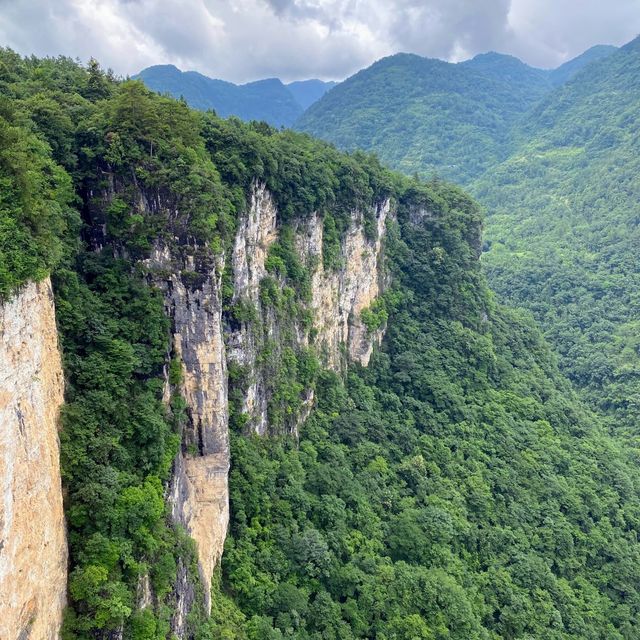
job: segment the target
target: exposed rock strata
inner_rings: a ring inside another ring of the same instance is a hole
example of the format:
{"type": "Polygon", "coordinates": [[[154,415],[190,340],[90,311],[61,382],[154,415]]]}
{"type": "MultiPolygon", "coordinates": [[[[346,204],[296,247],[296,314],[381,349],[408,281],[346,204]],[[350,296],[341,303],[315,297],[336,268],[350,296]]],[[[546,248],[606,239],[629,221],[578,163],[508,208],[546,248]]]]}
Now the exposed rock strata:
{"type": "MultiPolygon", "coordinates": [[[[240,366],[245,377],[241,411],[249,417],[251,429],[260,434],[268,433],[269,380],[260,356],[265,339],[280,344],[281,320],[270,310],[263,307],[260,298],[261,281],[267,274],[266,266],[270,248],[278,239],[279,226],[277,205],[264,185],[255,183],[252,188],[248,210],[239,223],[230,258],[233,281],[233,305],[242,304],[254,310],[254,318],[225,325],[222,306],[221,277],[224,259],[205,258],[207,252],[194,249],[178,256],[163,245],[157,245],[148,264],[155,282],[164,290],[166,311],[172,322],[172,350],[182,369],[179,391],[187,403],[188,420],[182,437],[183,447],[175,462],[168,495],[174,520],[183,525],[196,542],[200,572],[204,587],[207,611],[210,607],[210,584],[214,569],[222,554],[229,516],[228,481],[229,459],[227,361],[240,366]]],[[[311,297],[308,306],[313,318],[314,338],[293,319],[295,347],[313,346],[324,365],[340,372],[349,360],[367,365],[374,345],[382,337],[382,330],[370,335],[359,316],[380,294],[384,284],[383,249],[386,222],[391,210],[387,200],[372,210],[377,224],[377,236],[373,241],[365,236],[362,213],[355,211],[342,243],[342,267],[326,271],[322,264],[323,222],[321,215],[314,215],[295,226],[295,245],[302,263],[311,268],[311,297]]],[[[193,602],[194,593],[185,570],[174,590],[180,611],[171,622],[173,631],[179,638],[184,636],[186,615],[193,602]]],[[[313,390],[307,389],[304,396],[298,422],[303,422],[313,405],[313,390]]]]}
{"type": "Polygon", "coordinates": [[[27,284],[15,297],[0,306],[0,562],[0,639],[54,640],[58,638],[65,602],[67,571],[67,552],[59,461],[58,420],[64,389],[51,286],[48,281],[27,284]]]}
{"type": "Polygon", "coordinates": [[[377,230],[375,241],[366,237],[361,213],[354,213],[349,227],[342,243],[342,268],[335,270],[324,270],[322,263],[323,226],[321,217],[315,215],[298,226],[297,241],[300,253],[305,262],[317,265],[312,277],[312,298],[311,305],[317,336],[315,342],[319,354],[328,368],[339,371],[345,363],[341,352],[346,345],[349,360],[367,366],[373,347],[382,338],[382,331],[370,336],[359,315],[363,310],[369,307],[381,292],[384,280],[383,257],[383,244],[386,224],[390,211],[390,204],[388,200],[376,206],[375,214],[377,230]]]}
{"type": "Polygon", "coordinates": [[[188,422],[182,435],[183,447],[176,461],[169,491],[169,499],[174,520],[184,526],[196,543],[200,570],[204,588],[206,609],[210,611],[210,584],[214,569],[222,553],[229,515],[228,493],[229,449],[227,379],[226,359],[223,333],[219,268],[214,262],[198,264],[192,255],[182,259],[175,259],[166,247],[157,247],[149,263],[153,270],[168,274],[162,284],[165,291],[165,305],[172,324],[174,356],[182,368],[179,390],[187,405],[188,422]],[[187,279],[198,273],[198,282],[192,282],[187,279]]]}

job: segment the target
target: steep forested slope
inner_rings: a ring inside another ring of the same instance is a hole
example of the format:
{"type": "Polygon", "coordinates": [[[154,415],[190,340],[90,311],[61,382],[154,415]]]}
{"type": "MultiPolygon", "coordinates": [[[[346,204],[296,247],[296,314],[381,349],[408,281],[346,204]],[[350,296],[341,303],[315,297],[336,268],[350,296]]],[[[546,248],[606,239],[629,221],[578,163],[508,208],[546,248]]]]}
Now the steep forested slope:
{"type": "Polygon", "coordinates": [[[396,287],[388,295],[389,327],[386,341],[369,368],[352,371],[345,384],[331,375],[320,376],[318,408],[302,431],[299,443],[273,439],[236,439],[233,447],[231,539],[224,554],[221,587],[234,600],[215,613],[220,635],[254,638],[319,638],[474,639],[485,638],[606,639],[635,637],[640,604],[637,588],[639,551],[634,532],[639,514],[637,469],[576,401],[568,384],[558,376],[553,357],[533,326],[488,299],[477,261],[477,210],[459,191],[441,190],[428,209],[438,222],[425,227],[410,206],[402,210],[391,250],[396,287]]]}
{"type": "MultiPolygon", "coordinates": [[[[231,273],[210,266],[228,250],[239,219],[248,210],[252,186],[260,179],[274,195],[281,235],[269,253],[268,271],[259,285],[265,311],[304,320],[312,265],[298,259],[291,227],[319,214],[324,230],[320,263],[339,270],[341,255],[336,249],[355,209],[367,234],[376,235],[366,206],[384,201],[393,206],[386,239],[390,286],[380,300],[361,314],[371,333],[387,326],[387,336],[368,369],[354,365],[342,376],[322,369],[311,351],[287,349],[275,368],[276,400],[265,437],[254,436],[232,395],[231,533],[212,592],[212,616],[207,620],[200,593],[195,594],[185,637],[266,638],[526,639],[634,639],[639,623],[640,548],[635,533],[640,525],[640,490],[636,455],[621,448],[573,394],[536,328],[492,299],[479,268],[481,212],[461,190],[436,181],[426,184],[387,171],[369,156],[343,154],[306,136],[191,111],[181,102],[157,96],[138,82],[115,82],[93,65],[87,70],[68,60],[25,60],[3,50],[0,77],[3,134],[12,152],[0,156],[2,207],[1,295],[6,296],[25,281],[52,269],[67,384],[61,443],[71,557],[70,602],[64,638],[170,638],[170,621],[178,606],[176,584],[188,570],[196,576],[194,545],[172,520],[166,502],[167,482],[188,416],[179,394],[166,406],[166,389],[178,387],[183,370],[170,349],[169,327],[157,278],[147,260],[159,238],[197,269],[181,272],[182,285],[195,290],[202,282],[201,262],[221,278],[226,329],[257,319],[256,312],[233,298],[231,273]],[[302,406],[302,389],[316,390],[317,406],[299,432],[286,420],[302,406]]],[[[241,366],[227,375],[231,388],[246,384],[241,366]]],[[[261,356],[268,360],[278,348],[272,344],[261,356]]]]}
{"type": "Polygon", "coordinates": [[[499,72],[488,74],[482,63],[458,65],[407,54],[398,54],[379,61],[340,84],[309,108],[296,124],[296,128],[317,135],[346,149],[359,148],[376,151],[386,163],[408,173],[416,171],[423,175],[437,174],[445,178],[460,180],[476,175],[489,165],[504,157],[509,139],[508,132],[513,121],[539,97],[541,87],[522,80],[522,74],[528,79],[533,71],[520,62],[495,54],[487,63],[488,68],[505,64],[515,67],[513,74],[503,78],[499,72]]]}
{"type": "Polygon", "coordinates": [[[560,86],[570,79],[584,67],[590,63],[607,57],[616,51],[617,47],[610,45],[595,45],[587,50],[576,58],[572,59],[552,70],[549,74],[551,82],[556,86],[560,86]]]}
{"type": "Polygon", "coordinates": [[[435,174],[464,184],[504,158],[514,146],[513,127],[527,110],[556,85],[567,80],[585,65],[612,52],[609,47],[596,47],[554,71],[532,68],[511,56],[494,53],[481,54],[466,62],[453,64],[412,55],[400,54],[386,58],[346,80],[308,109],[294,126],[299,129],[332,142],[342,148],[374,151],[391,166],[404,172],[428,176],[435,174]]]}
{"type": "Polygon", "coordinates": [[[508,300],[531,309],[562,356],[562,366],[592,402],[614,418],[613,425],[637,431],[640,384],[638,297],[640,278],[638,259],[640,208],[640,40],[635,40],[604,60],[595,63],[535,107],[522,126],[522,135],[527,141],[508,161],[484,175],[471,187],[490,212],[487,234],[487,252],[484,259],[492,285],[508,300]]]}
{"type": "MultiPolygon", "coordinates": [[[[472,69],[511,86],[516,95],[528,96],[530,110],[513,118],[503,118],[499,135],[485,127],[484,143],[469,134],[490,103],[469,84],[461,102],[450,93],[448,102],[421,114],[407,130],[391,129],[382,137],[372,137],[359,106],[367,104],[369,95],[375,96],[370,108],[380,115],[388,105],[397,118],[413,117],[412,96],[388,104],[376,79],[385,77],[372,66],[366,83],[355,76],[322,100],[301,121],[303,127],[321,135],[328,121],[336,122],[335,142],[349,148],[377,149],[389,162],[406,171],[434,172],[463,181],[488,211],[485,260],[491,284],[510,302],[531,309],[560,353],[562,367],[593,405],[613,417],[613,426],[637,429],[638,387],[637,305],[638,185],[638,40],[618,50],[604,46],[595,47],[551,72],[532,69],[511,57],[488,53],[456,66],[472,69]],[[411,156],[406,152],[417,147],[428,150],[423,156],[411,156]],[[455,110],[467,99],[474,105],[459,113],[455,110]],[[501,153],[508,153],[509,159],[496,163],[501,153]]],[[[426,64],[421,71],[426,86],[435,87],[426,64]]],[[[452,84],[453,66],[440,65],[452,84]]],[[[504,112],[504,98],[497,92],[499,113],[504,112]]]]}

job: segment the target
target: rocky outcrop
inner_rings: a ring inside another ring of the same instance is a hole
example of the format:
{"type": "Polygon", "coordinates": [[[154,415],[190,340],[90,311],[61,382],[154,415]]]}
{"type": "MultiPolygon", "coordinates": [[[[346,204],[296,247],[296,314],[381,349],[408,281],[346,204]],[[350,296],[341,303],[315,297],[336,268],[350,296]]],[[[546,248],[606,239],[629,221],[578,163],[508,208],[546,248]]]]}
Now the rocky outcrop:
{"type": "MultiPolygon", "coordinates": [[[[174,382],[187,407],[187,421],[182,434],[182,449],[175,462],[169,490],[169,500],[174,521],[184,526],[196,543],[201,576],[204,588],[206,610],[210,611],[210,584],[214,569],[221,556],[229,517],[228,489],[229,453],[227,377],[225,348],[223,334],[220,274],[222,267],[205,251],[179,258],[173,256],[167,247],[157,246],[149,262],[152,272],[165,274],[165,278],[159,282],[165,293],[165,306],[172,323],[172,342],[174,363],[180,370],[179,380],[174,382]]],[[[185,599],[180,592],[177,599],[185,599]]]]}
{"type": "MultiPolygon", "coordinates": [[[[383,330],[370,332],[361,320],[361,314],[380,294],[384,284],[383,247],[387,220],[390,213],[390,201],[378,204],[372,212],[376,222],[376,238],[370,240],[366,235],[362,212],[354,211],[341,245],[341,268],[325,269],[323,265],[323,218],[318,213],[294,225],[295,245],[301,261],[311,271],[311,299],[308,304],[313,323],[313,347],[325,367],[338,371],[343,370],[348,361],[368,364],[374,345],[381,340],[383,330]]],[[[266,337],[280,344],[278,321],[263,308],[260,299],[260,282],[267,275],[266,262],[270,248],[278,238],[277,208],[272,197],[263,185],[254,184],[248,212],[240,223],[233,250],[234,303],[253,306],[255,321],[244,322],[227,336],[228,359],[241,367],[247,379],[242,409],[254,431],[262,435],[269,431],[267,410],[269,398],[267,381],[259,363],[259,355],[266,337]]],[[[309,346],[311,333],[296,325],[296,346],[309,346]]],[[[301,420],[308,414],[313,398],[312,390],[306,390],[301,420]]]]}
{"type": "Polygon", "coordinates": [[[312,297],[311,306],[314,325],[317,335],[315,342],[316,349],[328,368],[338,371],[345,365],[342,350],[346,347],[349,360],[367,366],[375,343],[379,343],[383,331],[370,334],[359,316],[363,310],[369,307],[381,292],[384,283],[383,248],[386,222],[390,212],[390,202],[386,200],[375,208],[376,238],[371,240],[366,237],[362,213],[354,212],[348,229],[342,242],[342,267],[336,270],[324,270],[322,261],[323,229],[322,219],[316,214],[299,225],[297,231],[297,244],[301,255],[306,263],[317,265],[312,275],[312,297]]]}
{"type": "Polygon", "coordinates": [[[256,183],[252,188],[249,210],[240,222],[233,247],[232,262],[233,283],[234,287],[233,303],[249,305],[255,310],[255,316],[259,322],[244,322],[234,331],[230,331],[227,339],[229,360],[242,367],[246,377],[242,412],[251,418],[253,430],[262,436],[268,429],[267,419],[268,397],[263,373],[257,365],[258,357],[264,335],[262,328],[270,329],[267,325],[268,319],[264,318],[259,299],[260,283],[267,274],[266,263],[269,249],[277,239],[277,208],[271,195],[264,186],[256,183]]]}
{"type": "Polygon", "coordinates": [[[54,640],[59,637],[66,592],[67,554],[59,459],[58,420],[64,389],[50,281],[28,284],[14,297],[0,306],[0,639],[54,640]]]}
{"type": "MultiPolygon", "coordinates": [[[[167,494],[174,520],[185,528],[197,545],[200,575],[204,587],[206,611],[210,611],[210,585],[213,572],[222,554],[229,516],[228,478],[229,464],[229,411],[227,362],[242,370],[242,413],[248,417],[247,428],[264,435],[270,432],[268,411],[273,372],[266,369],[262,356],[266,341],[282,349],[285,323],[290,348],[314,348],[323,365],[340,372],[349,360],[366,365],[382,331],[370,333],[359,316],[379,296],[384,284],[383,253],[386,220],[390,214],[390,202],[382,202],[367,214],[375,219],[377,227],[374,240],[366,236],[362,212],[354,211],[341,245],[341,266],[332,270],[323,268],[323,216],[313,215],[293,227],[294,243],[301,262],[310,270],[311,296],[305,303],[313,324],[304,328],[297,318],[283,318],[261,300],[261,284],[266,275],[270,248],[278,241],[280,230],[276,202],[264,185],[253,183],[247,213],[240,219],[230,256],[213,257],[207,247],[194,247],[157,245],[147,263],[153,282],[164,291],[166,311],[172,322],[172,374],[168,375],[166,400],[179,391],[187,406],[187,419],[182,432],[182,449],[176,460],[167,494]],[[225,260],[230,261],[233,289],[230,307],[245,309],[245,317],[232,317],[222,309],[222,276],[225,260]]],[[[194,603],[195,589],[183,564],[175,589],[176,612],[171,623],[173,634],[185,638],[187,614],[194,603]]],[[[313,404],[313,389],[303,389],[296,425],[304,421],[313,404]]]]}

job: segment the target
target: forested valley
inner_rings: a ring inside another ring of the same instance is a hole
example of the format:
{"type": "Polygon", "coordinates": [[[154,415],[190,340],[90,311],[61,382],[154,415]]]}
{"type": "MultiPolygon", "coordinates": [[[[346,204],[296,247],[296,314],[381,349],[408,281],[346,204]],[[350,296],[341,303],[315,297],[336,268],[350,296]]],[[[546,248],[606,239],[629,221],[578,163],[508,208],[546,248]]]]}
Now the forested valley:
{"type": "Polygon", "coordinates": [[[607,419],[610,429],[628,435],[635,444],[638,433],[638,400],[640,365],[638,346],[638,263],[637,258],[640,187],[637,176],[639,110],[640,38],[620,48],[597,46],[555,70],[545,71],[527,66],[515,58],[491,53],[457,65],[411,56],[392,56],[353,76],[309,109],[297,126],[347,148],[358,147],[379,152],[393,167],[425,177],[437,175],[459,182],[479,201],[485,214],[483,263],[491,287],[510,305],[529,309],[560,356],[560,367],[582,393],[582,398],[607,419]],[[379,128],[371,125],[389,111],[395,115],[379,128]]]}
{"type": "MultiPolygon", "coordinates": [[[[640,45],[636,40],[618,51],[597,51],[575,75],[542,76],[497,56],[481,59],[453,74],[457,92],[471,76],[477,83],[451,111],[442,92],[435,96],[419,129],[427,150],[452,171],[435,172],[422,156],[398,158],[406,134],[379,142],[368,128],[403,93],[377,94],[349,131],[348,152],[301,133],[191,109],[184,101],[155,94],[140,81],[115,78],[94,61],[85,66],[66,58],[24,58],[5,48],[0,56],[0,297],[7,302],[30,282],[51,275],[66,387],[60,430],[62,480],[69,545],[68,601],[62,632],[64,640],[117,639],[379,640],[634,640],[640,626],[640,463],[637,446],[640,361],[638,325],[638,161],[640,45]],[[186,363],[176,345],[176,315],[167,312],[167,290],[208,291],[209,278],[220,286],[221,324],[229,354],[234,334],[257,342],[255,363],[225,360],[230,450],[228,535],[210,586],[199,582],[199,549],[173,513],[169,493],[178,460],[203,457],[206,444],[187,402],[186,363]],[[365,248],[353,255],[364,263],[380,245],[379,296],[349,318],[375,346],[369,362],[350,361],[342,344],[338,367],[320,346],[316,275],[346,279],[348,242],[358,234],[365,248]],[[252,217],[258,188],[272,193],[276,227],[266,253],[255,304],[237,293],[237,234],[252,217]],[[246,391],[258,374],[265,379],[266,428],[254,428],[246,391]],[[318,254],[305,253],[302,230],[317,220],[322,233],[318,254]],[[179,273],[169,273],[156,265],[159,245],[183,261],[179,273]],[[491,76],[507,62],[519,92],[491,76]],[[178,634],[175,617],[187,582],[190,602],[178,634]],[[371,153],[386,144],[386,158],[398,171],[388,169],[371,153]],[[479,202],[444,178],[462,183],[479,202]]],[[[362,78],[333,88],[304,115],[309,131],[332,130],[338,99],[369,101],[362,78]]],[[[450,82],[443,64],[408,57],[378,62],[380,72],[410,83],[395,64],[450,82]]]]}

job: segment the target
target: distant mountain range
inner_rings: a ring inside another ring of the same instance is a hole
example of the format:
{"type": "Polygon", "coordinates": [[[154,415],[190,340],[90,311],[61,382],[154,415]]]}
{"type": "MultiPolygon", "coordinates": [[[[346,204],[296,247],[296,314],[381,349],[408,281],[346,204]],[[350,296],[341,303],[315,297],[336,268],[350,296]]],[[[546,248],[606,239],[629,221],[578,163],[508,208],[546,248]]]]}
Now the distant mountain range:
{"type": "Polygon", "coordinates": [[[196,109],[205,110],[213,109],[220,117],[237,116],[244,120],[263,120],[275,126],[291,126],[307,108],[320,98],[337,83],[313,79],[285,84],[275,77],[239,85],[222,80],[210,78],[194,71],[182,71],[173,65],[157,65],[146,68],[134,77],[140,79],[151,89],[160,93],[167,93],[177,98],[183,97],[189,105],[196,109]]]}
{"type": "Polygon", "coordinates": [[[239,86],[170,67],[152,67],[139,75],[152,89],[183,96],[192,106],[203,109],[214,107],[220,115],[262,120],[304,131],[347,150],[363,149],[377,153],[384,162],[408,174],[433,175],[465,185],[487,210],[484,263],[492,287],[510,303],[530,309],[560,354],[562,368],[600,412],[609,415],[617,428],[634,429],[634,404],[629,398],[640,397],[640,353],[637,291],[640,287],[637,252],[640,241],[640,136],[640,37],[620,49],[600,44],[553,70],[536,69],[511,56],[490,52],[457,64],[401,53],[382,59],[335,86],[314,80],[286,85],[274,78],[239,86]]]}
{"type": "Polygon", "coordinates": [[[383,59],[352,76],[312,105],[295,124],[296,128],[326,140],[343,149],[375,152],[384,162],[405,173],[454,181],[466,187],[486,211],[483,263],[491,288],[511,305],[529,309],[558,353],[563,371],[599,413],[608,417],[611,428],[630,434],[639,433],[640,379],[640,271],[638,260],[640,241],[640,43],[639,37],[622,47],[596,46],[554,70],[535,69],[510,56],[489,52],[457,65],[403,53],[383,59]]]}
{"type": "Polygon", "coordinates": [[[492,52],[479,55],[470,60],[456,64],[409,54],[397,54],[380,60],[341,83],[309,108],[295,124],[295,128],[324,139],[348,150],[359,148],[374,151],[388,164],[407,173],[436,174],[443,178],[464,183],[479,175],[495,162],[506,158],[516,142],[511,128],[539,100],[569,80],[585,66],[614,52],[616,47],[597,46],[552,71],[530,67],[515,57],[492,52]]]}
{"type": "MultiPolygon", "coordinates": [[[[341,83],[313,79],[284,83],[275,77],[239,85],[191,71],[182,71],[172,64],[150,66],[134,76],[154,91],[184,98],[191,107],[202,110],[213,110],[222,117],[236,116],[246,121],[265,121],[274,126],[294,127],[326,139],[346,149],[367,146],[365,129],[375,133],[376,141],[383,141],[387,130],[405,129],[417,140],[424,125],[420,110],[439,111],[443,119],[449,119],[448,106],[443,111],[441,102],[447,94],[465,97],[453,109],[462,121],[466,121],[467,110],[480,99],[486,108],[477,113],[471,137],[485,137],[484,127],[501,127],[555,87],[563,84],[586,65],[615,51],[614,46],[598,45],[554,70],[532,68],[514,57],[493,52],[481,54],[470,60],[456,64],[409,54],[398,54],[382,59],[341,83]],[[378,92],[392,94],[391,101],[401,107],[390,113],[386,99],[373,104],[360,105],[359,101],[369,99],[378,92]],[[402,105],[409,99],[416,103],[413,113],[407,114],[402,105]],[[417,130],[396,120],[408,117],[410,121],[419,121],[417,130]],[[351,124],[361,119],[365,120],[354,129],[351,124]],[[340,90],[326,95],[337,84],[340,90]]],[[[477,159],[467,158],[466,163],[450,162],[444,168],[439,161],[440,154],[429,145],[418,151],[411,145],[402,149],[407,158],[394,157],[394,148],[388,149],[384,141],[378,151],[384,160],[401,169],[417,163],[424,169],[424,154],[429,156],[428,166],[448,177],[459,178],[459,169],[469,163],[478,164],[477,159]]],[[[447,137],[443,136],[437,144],[447,145],[447,137]]]]}

